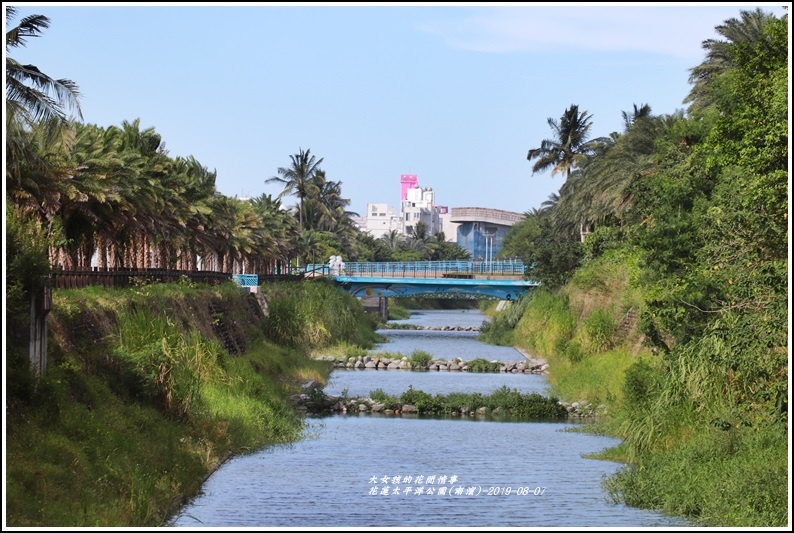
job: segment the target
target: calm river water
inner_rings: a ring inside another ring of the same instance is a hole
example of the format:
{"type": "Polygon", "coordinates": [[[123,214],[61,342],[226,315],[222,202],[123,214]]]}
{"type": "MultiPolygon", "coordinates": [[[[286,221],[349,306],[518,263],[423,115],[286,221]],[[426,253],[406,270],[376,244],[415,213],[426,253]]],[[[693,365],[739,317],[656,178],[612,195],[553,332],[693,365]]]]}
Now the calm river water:
{"type": "MultiPolygon", "coordinates": [[[[174,527],[237,527],[241,528],[286,527],[344,528],[387,527],[463,528],[470,527],[547,528],[614,527],[688,527],[682,519],[611,503],[600,485],[603,478],[623,467],[617,463],[583,458],[583,454],[594,453],[619,443],[616,439],[571,431],[577,423],[504,422],[481,419],[410,418],[391,415],[353,414],[307,419],[306,439],[290,445],[280,445],[228,461],[206,481],[201,493],[177,515],[170,525],[174,527]]],[[[435,395],[458,391],[488,393],[503,386],[523,392],[547,393],[547,383],[543,376],[526,374],[477,374],[457,372],[415,372],[400,370],[334,370],[325,391],[333,395],[365,396],[377,388],[397,396],[410,386],[435,395]]],[[[391,341],[378,346],[373,352],[398,352],[408,356],[417,348],[443,358],[519,361],[524,357],[513,348],[487,345],[476,340],[476,332],[416,330],[381,330],[391,341]]],[[[480,326],[486,317],[476,310],[419,312],[404,322],[432,326],[480,326]]]]}

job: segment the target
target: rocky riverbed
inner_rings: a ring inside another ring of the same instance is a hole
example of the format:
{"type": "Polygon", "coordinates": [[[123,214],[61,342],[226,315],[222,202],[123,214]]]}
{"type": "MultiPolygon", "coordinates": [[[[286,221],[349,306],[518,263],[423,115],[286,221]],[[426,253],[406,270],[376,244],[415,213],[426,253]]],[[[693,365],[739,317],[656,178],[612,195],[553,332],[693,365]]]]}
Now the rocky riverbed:
{"type": "MultiPolygon", "coordinates": [[[[481,371],[482,365],[470,367],[469,363],[459,358],[448,359],[436,358],[431,359],[425,364],[418,363],[413,359],[408,357],[392,358],[385,356],[373,356],[367,355],[361,356],[339,357],[329,355],[317,357],[331,363],[336,368],[371,370],[401,370],[424,371],[481,371]]],[[[541,374],[546,373],[548,365],[544,359],[528,359],[523,361],[507,362],[491,361],[495,371],[510,373],[530,373],[541,374]]]]}
{"type": "MultiPolygon", "coordinates": [[[[324,393],[320,384],[314,381],[309,381],[303,385],[303,392],[292,396],[292,403],[301,411],[307,414],[331,413],[352,414],[379,414],[389,416],[417,415],[417,407],[410,404],[386,405],[369,397],[330,396],[324,393]]],[[[435,358],[423,365],[419,365],[407,357],[395,358],[365,355],[361,356],[339,357],[328,355],[316,357],[328,361],[335,368],[377,372],[400,370],[406,371],[471,372],[473,367],[482,368],[471,361],[464,361],[459,358],[447,359],[435,358]]],[[[522,350],[518,350],[527,360],[510,362],[490,361],[489,366],[493,372],[547,374],[548,364],[544,359],[534,358],[522,350]]],[[[594,406],[586,402],[567,402],[559,402],[571,418],[593,418],[606,412],[605,405],[594,406]]],[[[481,407],[473,410],[463,409],[452,413],[453,416],[470,417],[478,417],[503,414],[496,411],[488,412],[487,408],[481,407]]]]}

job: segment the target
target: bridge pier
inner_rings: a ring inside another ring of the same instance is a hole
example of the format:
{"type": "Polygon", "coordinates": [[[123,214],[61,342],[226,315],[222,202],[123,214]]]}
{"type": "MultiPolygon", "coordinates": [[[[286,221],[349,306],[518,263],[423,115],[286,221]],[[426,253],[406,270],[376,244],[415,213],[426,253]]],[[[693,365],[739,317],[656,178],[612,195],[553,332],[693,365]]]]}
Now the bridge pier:
{"type": "Polygon", "coordinates": [[[384,297],[364,297],[360,299],[365,312],[373,313],[377,313],[384,321],[388,321],[388,298],[384,297]]]}

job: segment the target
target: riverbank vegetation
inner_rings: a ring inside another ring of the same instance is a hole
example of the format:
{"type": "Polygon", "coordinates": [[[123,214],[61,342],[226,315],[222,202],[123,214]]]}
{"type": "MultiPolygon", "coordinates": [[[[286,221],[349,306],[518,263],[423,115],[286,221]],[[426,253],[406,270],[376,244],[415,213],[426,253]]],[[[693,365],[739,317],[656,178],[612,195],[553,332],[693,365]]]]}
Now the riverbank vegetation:
{"type": "MultiPolygon", "coordinates": [[[[141,129],[138,119],[107,127],[81,123],[76,83],[37,71],[37,86],[25,86],[33,67],[14,62],[13,51],[50,24],[38,14],[12,27],[17,7],[7,6],[6,234],[6,520],[11,527],[111,527],[160,525],[226,456],[297,438],[302,424],[286,400],[305,381],[323,382],[331,368],[307,352],[340,350],[357,358],[373,340],[370,322],[351,299],[324,284],[263,285],[268,311],[233,283],[211,288],[188,283],[140,285],[129,289],[58,290],[53,293],[47,370],[38,377],[30,367],[31,301],[40,301],[49,272],[90,268],[129,269],[197,269],[274,274],[340,254],[347,261],[467,259],[467,252],[416,225],[414,235],[375,238],[357,230],[338,182],[327,176],[310,150],[302,150],[277,174],[286,194],[296,194],[300,205],[288,210],[268,194],[246,200],[219,195],[213,173],[192,157],[171,157],[155,128],[141,129]]],[[[564,179],[559,192],[515,226],[505,238],[500,255],[521,258],[544,287],[502,311],[486,307],[492,320],[481,336],[491,342],[516,345],[549,361],[551,382],[560,397],[608,406],[597,427],[625,440],[609,457],[624,459],[628,467],[605,484],[615,501],[679,514],[709,526],[786,526],[788,493],[788,341],[789,235],[788,15],[779,20],[756,9],[717,27],[721,39],[704,41],[705,61],[692,69],[688,111],[656,116],[645,103],[624,114],[625,130],[590,141],[590,115],[573,103],[553,125],[557,136],[528,151],[533,171],[551,170],[564,179]]],[[[436,401],[413,391],[418,403],[436,401]]]]}
{"type": "MultiPolygon", "coordinates": [[[[10,383],[7,390],[6,467],[6,524],[16,527],[104,527],[165,525],[166,519],[199,490],[206,477],[228,457],[303,437],[303,422],[288,399],[308,382],[324,384],[331,370],[327,363],[310,358],[304,351],[343,342],[371,348],[374,333],[358,302],[334,287],[320,283],[275,285],[267,288],[273,303],[266,316],[255,298],[232,282],[213,287],[186,283],[141,285],[130,289],[90,288],[54,291],[50,322],[50,355],[46,374],[38,379],[24,373],[25,366],[11,366],[12,376],[25,378],[10,383]],[[280,324],[306,332],[289,345],[273,338],[288,333],[280,324]]],[[[25,346],[7,346],[23,362],[25,346]]]]}
{"type": "Polygon", "coordinates": [[[508,310],[497,313],[482,338],[510,342],[549,361],[549,378],[557,394],[566,399],[608,404],[608,416],[602,417],[598,429],[625,440],[616,452],[628,466],[604,484],[615,501],[683,516],[705,526],[785,527],[789,523],[788,376],[789,219],[788,174],[788,22],[755,10],[716,28],[725,40],[705,41],[706,61],[692,70],[689,115],[654,116],[646,104],[624,114],[626,128],[608,138],[588,140],[589,116],[572,105],[561,118],[559,136],[528,152],[535,169],[553,168],[566,176],[559,194],[514,227],[506,237],[501,254],[521,257],[544,287],[508,310]]]}
{"type": "Polygon", "coordinates": [[[433,395],[411,386],[398,396],[388,394],[377,388],[370,393],[370,399],[383,405],[383,409],[402,410],[408,405],[414,407],[416,414],[437,416],[484,415],[526,421],[556,419],[566,419],[569,411],[554,397],[546,397],[536,393],[525,394],[513,389],[503,386],[490,394],[456,392],[454,393],[433,395]]]}

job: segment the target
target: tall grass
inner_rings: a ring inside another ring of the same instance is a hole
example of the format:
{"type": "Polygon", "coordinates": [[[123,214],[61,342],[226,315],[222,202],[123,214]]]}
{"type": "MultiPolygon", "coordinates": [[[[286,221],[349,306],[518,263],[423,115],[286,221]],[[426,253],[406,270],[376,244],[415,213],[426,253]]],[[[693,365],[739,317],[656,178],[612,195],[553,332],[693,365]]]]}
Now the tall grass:
{"type": "MultiPolygon", "coordinates": [[[[47,374],[38,380],[32,401],[16,401],[7,424],[6,519],[11,527],[141,527],[165,525],[170,515],[199,490],[206,476],[229,456],[302,437],[303,423],[287,399],[307,380],[326,381],[330,371],[329,365],[289,346],[278,346],[266,338],[262,313],[252,306],[251,297],[234,283],[216,287],[170,284],[158,284],[111,290],[94,287],[54,293],[50,324],[50,360],[47,374]]],[[[345,309],[351,303],[340,297],[336,322],[327,318],[334,313],[315,302],[331,325],[328,342],[335,342],[334,334],[356,337],[357,332],[371,332],[369,320],[357,325],[359,308],[345,309]]]]}
{"type": "Polygon", "coordinates": [[[515,344],[514,339],[514,332],[524,313],[531,297],[522,297],[515,301],[509,303],[502,311],[497,312],[491,308],[489,315],[490,319],[483,324],[480,331],[479,339],[490,344],[505,346],[510,346],[515,344]]]}
{"type": "Polygon", "coordinates": [[[647,509],[655,509],[676,515],[688,517],[703,526],[764,527],[784,527],[788,522],[788,464],[787,437],[785,431],[758,431],[753,428],[734,428],[724,429],[712,427],[702,429],[689,439],[679,442],[668,450],[648,455],[640,465],[625,468],[605,482],[605,487],[613,501],[647,509]]]}
{"type": "Polygon", "coordinates": [[[770,327],[774,310],[770,307],[756,312],[723,312],[698,340],[675,346],[665,355],[655,355],[645,346],[635,324],[621,320],[642,314],[645,296],[635,283],[640,270],[635,253],[611,250],[578,271],[568,286],[554,293],[540,288],[533,295],[515,331],[515,344],[549,361],[549,379],[553,393],[565,399],[607,404],[609,412],[589,429],[622,438],[622,445],[598,457],[624,461],[629,465],[604,483],[614,501],[684,516],[706,526],[781,527],[787,523],[788,448],[786,440],[787,416],[785,399],[787,366],[778,331],[770,327]]]}
{"type": "Polygon", "coordinates": [[[332,342],[345,342],[371,346],[377,338],[374,332],[374,320],[365,314],[361,305],[355,298],[324,280],[316,280],[311,282],[288,282],[263,286],[263,291],[268,301],[269,314],[264,325],[267,335],[276,343],[308,351],[329,346],[332,342]]]}

